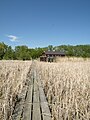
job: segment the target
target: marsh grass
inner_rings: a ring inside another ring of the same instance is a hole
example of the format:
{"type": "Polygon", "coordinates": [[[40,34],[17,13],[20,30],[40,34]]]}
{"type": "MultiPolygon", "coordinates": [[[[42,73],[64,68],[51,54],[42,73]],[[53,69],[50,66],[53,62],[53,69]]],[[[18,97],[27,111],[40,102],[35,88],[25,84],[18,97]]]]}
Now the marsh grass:
{"type": "Polygon", "coordinates": [[[44,88],[45,94],[46,94],[50,109],[51,109],[52,116],[52,120],[90,120],[90,62],[86,60],[82,60],[81,58],[81,61],[77,59],[77,61],[72,59],[71,61],[66,60],[58,63],[52,63],[36,62],[37,78],[40,79],[44,88]]]}
{"type": "Polygon", "coordinates": [[[13,109],[14,111],[15,102],[17,101],[17,97],[20,92],[21,94],[21,92],[26,80],[27,74],[30,68],[31,62],[15,61],[0,61],[0,120],[9,120],[9,119],[11,120],[12,119],[13,109]]]}
{"type": "MultiPolygon", "coordinates": [[[[58,63],[53,63],[39,62],[35,61],[35,67],[34,65],[36,72],[36,79],[42,80],[41,81],[42,85],[44,89],[45,94],[48,101],[48,105],[49,105],[52,117],[52,120],[90,120],[90,61],[89,59],[85,59],[85,60],[81,58],[81,59],[76,58],[74,59],[72,58],[68,59],[66,58],[60,59],[60,57],[58,63]]],[[[0,120],[12,120],[12,116],[16,100],[18,99],[18,94],[20,94],[23,88],[23,85],[24,87],[26,82],[28,71],[30,70],[32,62],[30,61],[0,61],[0,120]]],[[[31,77],[32,77],[31,73],[29,76],[31,75],[31,77]]]]}

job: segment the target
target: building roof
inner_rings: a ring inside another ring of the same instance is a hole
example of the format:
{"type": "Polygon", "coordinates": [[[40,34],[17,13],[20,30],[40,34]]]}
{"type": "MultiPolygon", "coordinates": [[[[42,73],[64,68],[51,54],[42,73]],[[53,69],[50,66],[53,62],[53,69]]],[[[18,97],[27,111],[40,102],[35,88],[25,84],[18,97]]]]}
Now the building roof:
{"type": "Polygon", "coordinates": [[[65,55],[65,52],[55,51],[46,51],[45,54],[48,55],[65,55]]]}

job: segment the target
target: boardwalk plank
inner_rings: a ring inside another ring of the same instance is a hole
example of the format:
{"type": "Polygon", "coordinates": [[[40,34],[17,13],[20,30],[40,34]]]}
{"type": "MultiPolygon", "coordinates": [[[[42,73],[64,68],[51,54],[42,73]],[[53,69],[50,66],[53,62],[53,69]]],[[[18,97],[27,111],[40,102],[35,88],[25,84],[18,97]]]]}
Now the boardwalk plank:
{"type": "Polygon", "coordinates": [[[27,97],[25,103],[25,107],[23,113],[23,119],[21,120],[31,120],[31,114],[32,100],[32,93],[33,87],[34,86],[30,85],[28,90],[27,97]]]}
{"type": "Polygon", "coordinates": [[[51,115],[48,105],[45,95],[43,89],[41,85],[41,81],[39,80],[38,79],[39,85],[40,99],[41,104],[42,114],[43,120],[51,120],[51,115]]]}
{"type": "Polygon", "coordinates": [[[22,99],[16,104],[14,113],[12,117],[12,120],[20,120],[21,118],[23,108],[23,104],[24,102],[27,89],[28,88],[24,88],[21,93],[19,96],[18,94],[19,98],[20,99],[22,99]]]}
{"type": "Polygon", "coordinates": [[[34,81],[34,90],[33,103],[33,120],[41,120],[40,106],[39,99],[39,91],[38,86],[36,81],[34,81]]]}
{"type": "MultiPolygon", "coordinates": [[[[18,115],[15,116],[17,116],[16,118],[18,119],[12,119],[15,120],[51,120],[51,114],[49,108],[48,103],[46,99],[42,85],[40,80],[38,80],[37,71],[36,73],[35,67],[33,62],[32,72],[31,70],[32,74],[30,75],[32,75],[31,80],[29,84],[27,95],[28,96],[24,98],[21,105],[19,106],[18,104],[17,108],[19,112],[18,111],[18,115]],[[23,108],[24,106],[24,110],[23,108]]],[[[23,91],[24,96],[23,94],[24,97],[26,93],[26,91],[27,90],[23,91]]]]}

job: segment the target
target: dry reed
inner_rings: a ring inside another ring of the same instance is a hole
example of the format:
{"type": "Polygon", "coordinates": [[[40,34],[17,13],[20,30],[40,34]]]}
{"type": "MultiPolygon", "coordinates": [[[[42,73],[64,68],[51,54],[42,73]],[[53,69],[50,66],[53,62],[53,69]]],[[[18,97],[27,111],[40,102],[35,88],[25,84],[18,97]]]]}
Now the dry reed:
{"type": "Polygon", "coordinates": [[[90,120],[90,61],[86,60],[86,61],[84,60],[80,61],[80,59],[75,62],[75,60],[73,63],[73,59],[70,61],[66,60],[59,63],[52,63],[36,62],[37,79],[40,79],[44,88],[45,93],[47,97],[48,102],[51,110],[52,116],[52,120],[90,120]]]}
{"type": "Polygon", "coordinates": [[[11,117],[13,113],[14,107],[15,102],[18,94],[21,93],[23,86],[26,80],[27,74],[30,68],[31,62],[15,61],[0,61],[0,120],[9,120],[9,119],[11,120],[11,117]]]}

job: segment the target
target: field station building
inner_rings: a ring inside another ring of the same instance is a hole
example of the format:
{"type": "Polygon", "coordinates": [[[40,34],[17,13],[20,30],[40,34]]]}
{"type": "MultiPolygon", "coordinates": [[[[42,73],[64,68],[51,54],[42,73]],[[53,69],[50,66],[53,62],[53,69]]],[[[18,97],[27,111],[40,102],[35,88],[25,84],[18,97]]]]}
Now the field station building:
{"type": "Polygon", "coordinates": [[[53,61],[57,56],[60,57],[65,57],[65,52],[55,51],[45,51],[47,52],[43,52],[42,56],[40,56],[40,61],[43,61],[48,62],[46,61],[50,62],[54,62],[53,61]]]}

